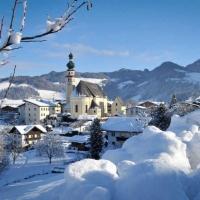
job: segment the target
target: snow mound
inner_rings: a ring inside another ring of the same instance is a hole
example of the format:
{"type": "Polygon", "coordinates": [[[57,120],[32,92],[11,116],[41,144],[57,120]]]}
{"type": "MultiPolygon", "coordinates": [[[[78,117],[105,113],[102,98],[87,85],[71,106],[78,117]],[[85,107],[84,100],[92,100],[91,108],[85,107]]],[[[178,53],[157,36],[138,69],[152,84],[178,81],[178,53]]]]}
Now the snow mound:
{"type": "Polygon", "coordinates": [[[114,189],[114,185],[117,178],[118,178],[116,166],[112,163],[110,161],[102,160],[97,161],[95,160],[90,159],[86,159],[72,164],[67,167],[64,174],[67,185],[67,189],[64,195],[63,194],[63,199],[74,200],[76,200],[80,198],[84,200],[97,199],[105,200],[109,200],[111,199],[111,195],[114,189]]]}
{"type": "Polygon", "coordinates": [[[200,121],[200,110],[197,110],[195,111],[182,117],[176,115],[172,117],[171,123],[169,128],[168,129],[169,131],[173,131],[180,140],[184,142],[187,146],[187,156],[188,158],[192,169],[196,169],[197,167],[200,163],[200,133],[199,129],[200,121]]]}
{"type": "Polygon", "coordinates": [[[165,132],[153,126],[150,126],[145,129],[143,133],[126,140],[121,149],[114,150],[110,150],[105,153],[102,158],[106,159],[111,161],[117,165],[119,162],[124,160],[124,158],[129,160],[137,164],[146,160],[151,159],[156,159],[161,161],[175,168],[182,170],[187,174],[190,170],[190,165],[186,156],[186,145],[179,140],[174,133],[170,132],[169,131],[165,132]]]}

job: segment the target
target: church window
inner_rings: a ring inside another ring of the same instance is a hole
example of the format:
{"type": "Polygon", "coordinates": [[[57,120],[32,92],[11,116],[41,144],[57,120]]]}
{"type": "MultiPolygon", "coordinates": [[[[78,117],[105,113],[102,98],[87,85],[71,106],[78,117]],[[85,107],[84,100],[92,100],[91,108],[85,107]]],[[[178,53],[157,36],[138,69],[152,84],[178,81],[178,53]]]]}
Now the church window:
{"type": "Polygon", "coordinates": [[[114,136],[115,136],[115,132],[112,132],[111,135],[114,136]]]}
{"type": "Polygon", "coordinates": [[[75,105],[75,112],[78,112],[78,105],[75,105]]]}
{"type": "Polygon", "coordinates": [[[87,114],[88,106],[89,105],[86,105],[86,109],[85,111],[87,114]]]}

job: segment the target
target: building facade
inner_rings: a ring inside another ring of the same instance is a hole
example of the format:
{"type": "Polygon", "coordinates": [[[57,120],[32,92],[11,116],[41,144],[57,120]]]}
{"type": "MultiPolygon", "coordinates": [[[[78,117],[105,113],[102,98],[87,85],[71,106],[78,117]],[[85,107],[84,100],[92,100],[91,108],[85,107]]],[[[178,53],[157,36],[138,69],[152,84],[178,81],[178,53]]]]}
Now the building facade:
{"type": "Polygon", "coordinates": [[[81,80],[75,87],[75,71],[74,69],[75,65],[73,61],[72,62],[73,56],[70,52],[69,57],[69,63],[67,64],[68,70],[67,69],[66,84],[66,95],[67,93],[66,100],[67,104],[65,107],[65,112],[70,112],[72,117],[77,117],[80,115],[97,115],[98,117],[102,117],[106,115],[107,115],[107,97],[100,86],[97,84],[89,82],[83,81],[81,80]]]}
{"type": "Polygon", "coordinates": [[[121,115],[125,115],[126,113],[126,106],[122,99],[120,98],[122,97],[117,96],[113,102],[111,106],[111,114],[112,116],[121,115]]]}
{"type": "Polygon", "coordinates": [[[31,99],[25,99],[25,111],[24,118],[25,124],[36,123],[38,123],[43,122],[46,117],[52,114],[62,113],[61,112],[61,107],[60,103],[56,102],[53,102],[41,99],[37,100],[31,99]]]}
{"type": "Polygon", "coordinates": [[[15,126],[11,129],[9,133],[12,135],[12,141],[15,146],[16,144],[16,147],[22,147],[22,148],[29,145],[33,145],[40,139],[41,139],[42,134],[46,133],[46,130],[40,125],[26,125],[24,126],[15,126]]]}

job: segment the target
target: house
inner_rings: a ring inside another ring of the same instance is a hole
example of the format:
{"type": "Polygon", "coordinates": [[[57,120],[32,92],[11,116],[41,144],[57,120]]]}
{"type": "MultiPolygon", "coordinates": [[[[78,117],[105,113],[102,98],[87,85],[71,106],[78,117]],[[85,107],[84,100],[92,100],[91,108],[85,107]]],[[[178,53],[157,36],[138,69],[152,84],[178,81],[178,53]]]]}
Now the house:
{"type": "Polygon", "coordinates": [[[14,106],[6,105],[4,106],[2,106],[1,111],[6,112],[18,113],[18,106],[14,106]]]}
{"type": "Polygon", "coordinates": [[[129,116],[146,116],[146,114],[147,108],[142,106],[134,106],[126,108],[126,115],[129,116]]]}
{"type": "Polygon", "coordinates": [[[139,118],[135,117],[111,117],[103,124],[102,125],[102,130],[107,132],[108,143],[109,145],[113,145],[117,147],[121,147],[126,140],[131,137],[138,134],[142,133],[144,128],[151,118],[143,117],[139,118]]]}
{"type": "Polygon", "coordinates": [[[69,61],[67,65],[68,69],[67,71],[66,82],[66,106],[64,107],[64,111],[67,112],[71,113],[72,118],[73,117],[77,117],[80,115],[96,115],[100,117],[106,116],[107,112],[107,96],[103,91],[101,87],[97,84],[80,80],[80,81],[76,86],[75,75],[75,71],[74,69],[75,65],[73,61],[73,54],[69,53],[69,61]]]}
{"type": "Polygon", "coordinates": [[[72,137],[69,140],[70,143],[71,141],[71,147],[70,147],[72,150],[85,151],[89,150],[90,142],[90,136],[88,135],[76,135],[72,137]]]}
{"type": "Polygon", "coordinates": [[[122,99],[120,98],[122,97],[117,96],[113,102],[111,106],[111,114],[112,116],[121,115],[125,115],[126,113],[126,106],[122,99]]]}
{"type": "Polygon", "coordinates": [[[165,103],[163,102],[153,102],[148,101],[140,103],[139,102],[138,106],[146,107],[147,108],[146,113],[151,116],[152,116],[152,114],[155,110],[156,112],[156,110],[159,105],[165,103]]]}
{"type": "Polygon", "coordinates": [[[39,123],[44,121],[44,119],[50,115],[61,113],[61,106],[59,102],[55,102],[42,99],[26,99],[24,100],[25,104],[25,108],[24,117],[25,124],[35,123],[39,123]]]}
{"type": "Polygon", "coordinates": [[[107,112],[110,117],[112,113],[112,112],[111,108],[113,103],[113,101],[108,101],[107,104],[107,112]]]}
{"type": "Polygon", "coordinates": [[[21,126],[15,126],[11,129],[9,133],[13,134],[12,135],[12,139],[14,144],[19,147],[24,147],[26,146],[35,144],[39,139],[41,139],[42,134],[46,133],[47,131],[40,125],[25,125],[21,126]]]}

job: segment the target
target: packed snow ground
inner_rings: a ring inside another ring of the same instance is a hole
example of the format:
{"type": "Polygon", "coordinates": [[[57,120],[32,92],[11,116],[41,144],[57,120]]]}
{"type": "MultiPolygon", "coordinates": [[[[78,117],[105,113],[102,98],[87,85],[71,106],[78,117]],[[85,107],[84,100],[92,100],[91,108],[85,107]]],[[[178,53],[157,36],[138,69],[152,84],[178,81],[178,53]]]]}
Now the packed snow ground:
{"type": "Polygon", "coordinates": [[[3,194],[6,199],[58,199],[77,200],[81,199],[86,200],[161,200],[200,200],[200,133],[199,129],[200,121],[200,109],[183,117],[173,116],[171,124],[167,131],[162,131],[152,126],[147,127],[142,134],[132,137],[125,142],[122,148],[113,150],[106,151],[100,160],[85,159],[69,165],[65,168],[64,181],[62,175],[45,175],[40,179],[41,176],[37,176],[27,182],[31,185],[25,184],[25,180],[20,183],[12,184],[12,186],[4,186],[0,188],[0,194],[3,194]],[[25,185],[20,189],[20,184],[25,185]]]}

